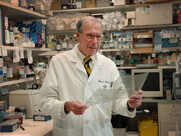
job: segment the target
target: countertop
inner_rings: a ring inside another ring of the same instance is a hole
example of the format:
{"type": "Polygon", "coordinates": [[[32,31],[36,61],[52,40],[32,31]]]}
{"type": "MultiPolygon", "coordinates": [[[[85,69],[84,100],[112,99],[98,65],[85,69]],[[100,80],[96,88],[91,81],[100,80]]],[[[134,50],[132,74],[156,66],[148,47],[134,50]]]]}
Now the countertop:
{"type": "Polygon", "coordinates": [[[25,119],[24,121],[23,119],[23,124],[21,126],[26,130],[22,130],[19,126],[19,128],[12,132],[6,132],[0,133],[0,136],[51,136],[53,127],[53,120],[45,121],[33,121],[33,119],[25,119]]]}

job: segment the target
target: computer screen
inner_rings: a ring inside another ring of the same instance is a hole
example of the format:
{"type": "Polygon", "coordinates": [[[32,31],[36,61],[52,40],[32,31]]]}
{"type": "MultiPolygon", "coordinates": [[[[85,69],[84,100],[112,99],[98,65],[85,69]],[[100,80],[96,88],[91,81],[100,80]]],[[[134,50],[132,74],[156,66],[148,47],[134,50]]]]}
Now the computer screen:
{"type": "Polygon", "coordinates": [[[162,69],[134,69],[136,70],[132,70],[132,91],[133,93],[139,90],[139,89],[143,90],[143,95],[141,96],[146,97],[163,97],[163,82],[162,69]],[[136,75],[142,74],[144,73],[148,73],[148,74],[141,88],[136,88],[137,84],[136,86],[137,82],[136,75]]]}

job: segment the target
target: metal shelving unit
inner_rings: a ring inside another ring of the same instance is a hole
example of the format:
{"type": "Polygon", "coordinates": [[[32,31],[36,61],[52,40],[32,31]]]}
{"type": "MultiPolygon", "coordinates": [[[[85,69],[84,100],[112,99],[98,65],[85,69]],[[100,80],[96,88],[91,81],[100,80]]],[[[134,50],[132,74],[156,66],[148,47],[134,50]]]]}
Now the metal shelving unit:
{"type": "Polygon", "coordinates": [[[46,16],[37,12],[29,10],[28,9],[13,5],[6,2],[0,1],[0,8],[3,8],[7,10],[8,14],[8,18],[11,19],[35,19],[46,18],[46,16]]]}

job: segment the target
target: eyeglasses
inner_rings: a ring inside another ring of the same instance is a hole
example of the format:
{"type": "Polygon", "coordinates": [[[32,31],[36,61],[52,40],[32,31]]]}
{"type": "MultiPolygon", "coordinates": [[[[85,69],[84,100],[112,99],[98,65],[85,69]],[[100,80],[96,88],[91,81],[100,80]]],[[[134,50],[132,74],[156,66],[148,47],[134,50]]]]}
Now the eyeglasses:
{"type": "MultiPolygon", "coordinates": [[[[90,33],[86,33],[88,34],[85,34],[87,39],[90,40],[92,40],[96,37],[98,41],[103,41],[104,39],[104,35],[103,34],[101,35],[95,35],[90,33]]],[[[82,34],[82,33],[81,32],[81,34],[82,34]]]]}

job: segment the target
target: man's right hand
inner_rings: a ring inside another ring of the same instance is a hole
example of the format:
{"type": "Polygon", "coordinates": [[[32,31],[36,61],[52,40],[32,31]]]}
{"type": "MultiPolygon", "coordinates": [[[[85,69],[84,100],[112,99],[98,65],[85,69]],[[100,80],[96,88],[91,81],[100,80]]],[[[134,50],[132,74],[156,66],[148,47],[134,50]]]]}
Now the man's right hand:
{"type": "Polygon", "coordinates": [[[82,115],[88,107],[88,106],[78,101],[70,101],[72,102],[68,101],[66,102],[65,103],[65,112],[68,113],[71,111],[76,115],[82,115]]]}

